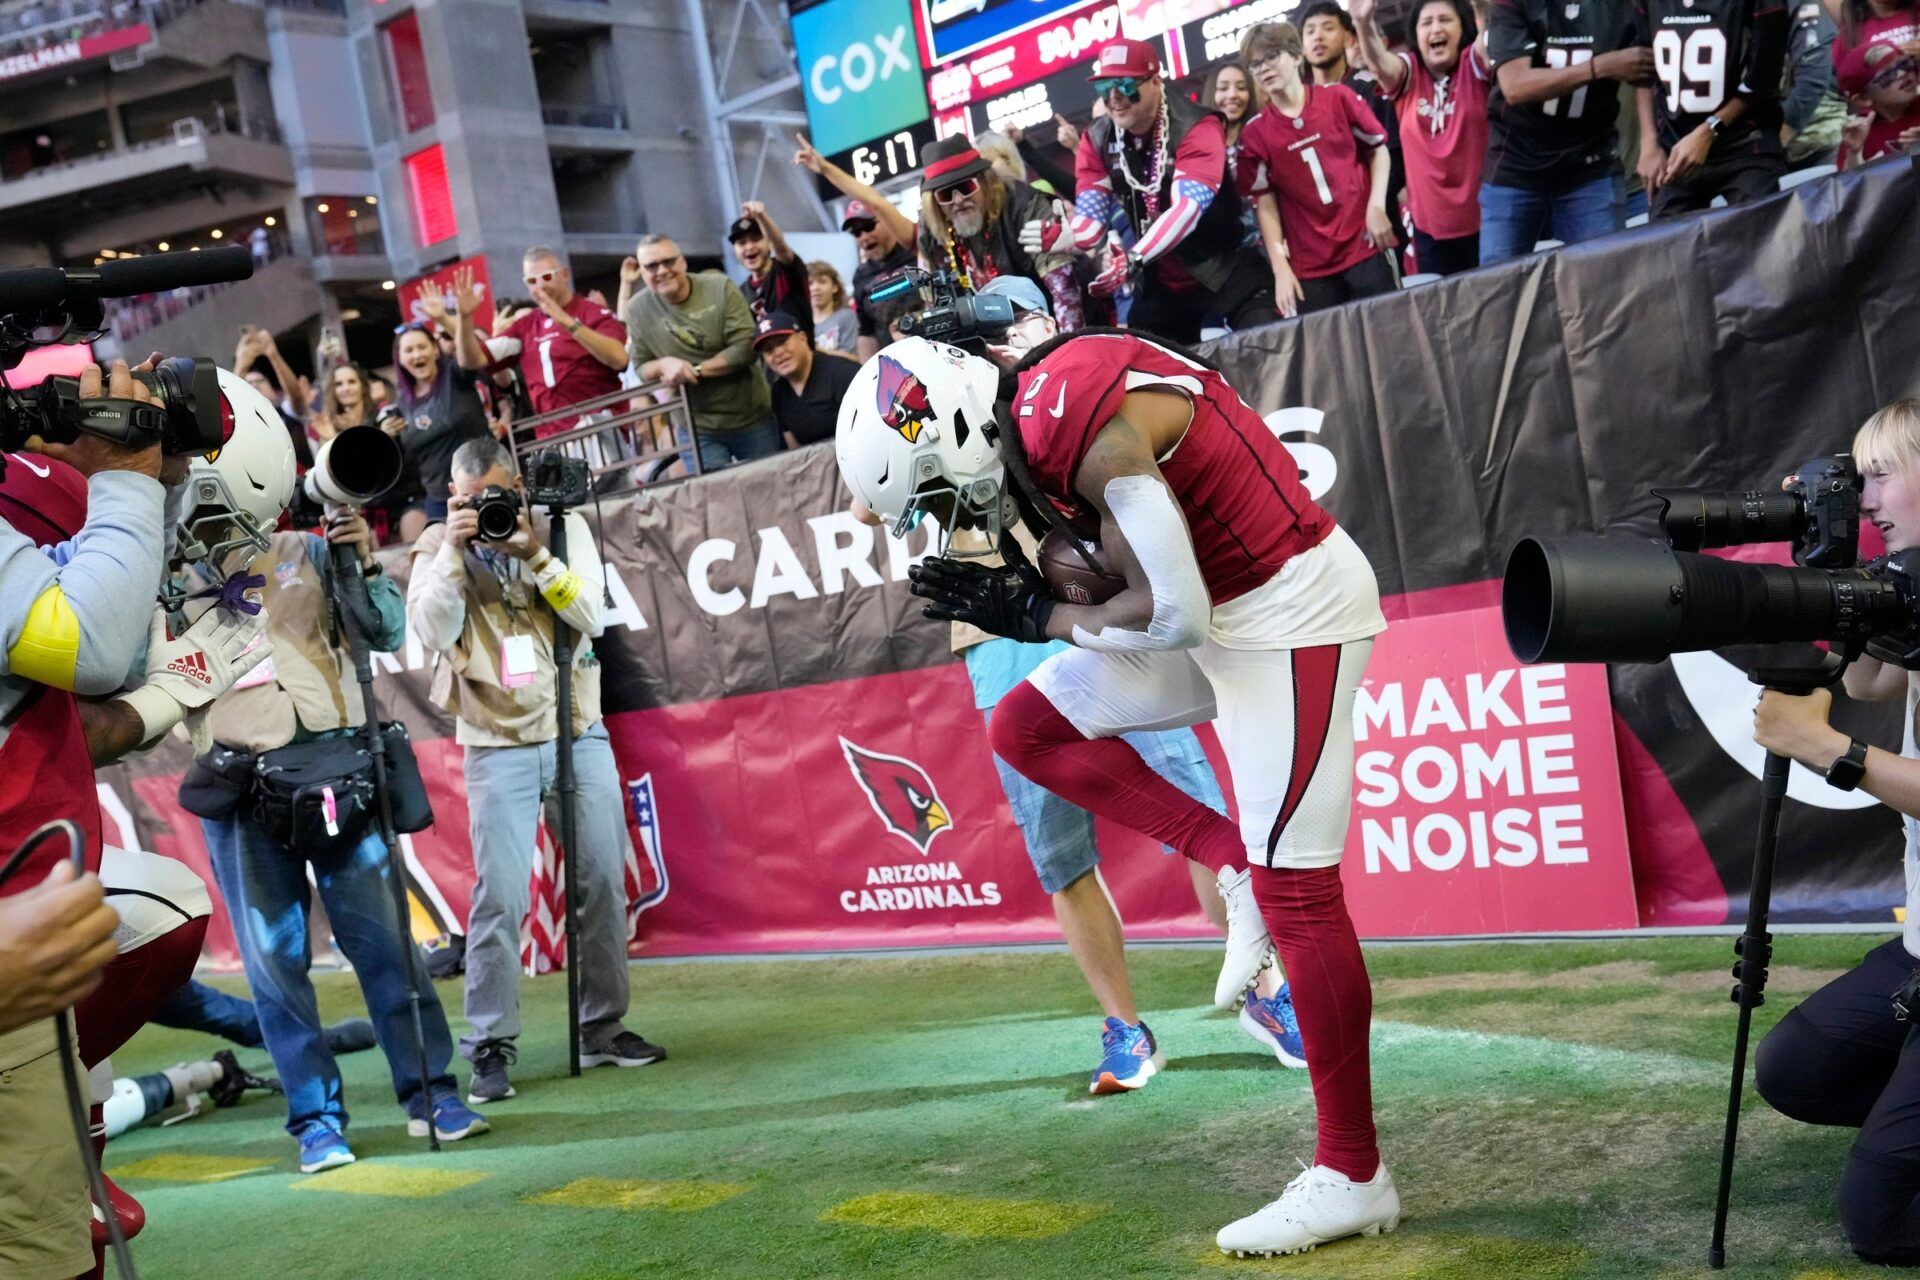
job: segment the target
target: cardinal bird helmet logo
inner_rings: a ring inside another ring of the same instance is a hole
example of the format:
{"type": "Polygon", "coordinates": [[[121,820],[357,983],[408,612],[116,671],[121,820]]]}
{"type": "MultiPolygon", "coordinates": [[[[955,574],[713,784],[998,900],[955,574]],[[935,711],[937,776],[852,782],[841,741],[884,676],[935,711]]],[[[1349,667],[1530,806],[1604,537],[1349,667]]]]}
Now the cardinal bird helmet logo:
{"type": "Polygon", "coordinates": [[[934,414],[925,385],[919,377],[894,358],[883,354],[878,357],[880,368],[876,388],[876,407],[882,420],[910,443],[917,443],[918,436],[934,414]]]}
{"type": "Polygon", "coordinates": [[[953,822],[926,772],[916,763],[900,757],[868,751],[841,737],[839,741],[848,765],[887,829],[910,843],[924,856],[934,836],[952,827],[953,822]]]}

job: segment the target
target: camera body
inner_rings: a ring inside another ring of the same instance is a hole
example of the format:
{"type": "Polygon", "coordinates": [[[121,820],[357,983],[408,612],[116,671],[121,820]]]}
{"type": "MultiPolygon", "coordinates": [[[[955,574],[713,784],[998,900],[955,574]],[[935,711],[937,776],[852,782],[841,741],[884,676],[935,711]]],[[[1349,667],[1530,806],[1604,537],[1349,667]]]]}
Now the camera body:
{"type": "Polygon", "coordinates": [[[504,542],[516,533],[523,506],[522,496],[518,490],[498,485],[489,485],[470,503],[478,521],[478,536],[492,542],[504,542]]]}
{"type": "Polygon", "coordinates": [[[157,438],[164,453],[176,456],[204,455],[224,444],[226,431],[216,370],[212,362],[188,357],[166,358],[152,372],[137,372],[132,376],[151,390],[158,404],[80,398],[78,378],[52,374],[34,388],[15,391],[0,400],[0,451],[19,451],[33,435],[54,444],[71,444],[84,432],[128,446],[142,446],[157,438]]]}
{"type": "Polygon", "coordinates": [[[1671,547],[1687,552],[1759,542],[1790,541],[1796,562],[1811,568],[1836,569],[1852,567],[1857,561],[1862,480],[1849,454],[1818,457],[1802,465],[1782,490],[1721,493],[1685,490],[1652,490],[1662,504],[1661,523],[1671,547]]]}
{"type": "Polygon", "coordinates": [[[901,319],[899,326],[901,333],[962,347],[979,353],[987,341],[1000,341],[1016,319],[1012,300],[996,294],[980,295],[964,290],[958,278],[950,271],[931,272],[919,267],[906,267],[871,290],[868,296],[870,303],[897,297],[912,289],[921,289],[931,298],[928,306],[901,319]]]}
{"type": "Polygon", "coordinates": [[[547,448],[532,454],[527,460],[524,478],[524,487],[528,506],[575,508],[585,505],[591,498],[591,471],[585,460],[569,456],[554,448],[547,448]]]}

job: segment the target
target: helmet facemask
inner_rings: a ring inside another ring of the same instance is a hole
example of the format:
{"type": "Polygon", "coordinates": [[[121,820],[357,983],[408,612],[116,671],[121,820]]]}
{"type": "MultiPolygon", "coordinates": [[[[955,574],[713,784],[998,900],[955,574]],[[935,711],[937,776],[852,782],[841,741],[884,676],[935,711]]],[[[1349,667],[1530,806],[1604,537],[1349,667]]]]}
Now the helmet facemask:
{"type": "Polygon", "coordinates": [[[245,572],[254,555],[269,549],[269,533],[233,498],[225,478],[217,472],[196,470],[191,476],[184,506],[189,513],[179,524],[175,556],[181,563],[197,565],[212,584],[223,585],[230,574],[245,572]],[[237,552],[250,552],[242,562],[229,568],[227,561],[237,552]]]}
{"type": "Polygon", "coordinates": [[[959,559],[992,557],[997,554],[1004,525],[1004,502],[999,479],[989,477],[977,479],[962,487],[940,473],[936,459],[926,458],[919,465],[925,479],[908,500],[907,506],[890,530],[895,538],[903,539],[927,517],[932,517],[941,533],[931,554],[959,559]],[[976,550],[952,550],[952,533],[958,528],[977,530],[985,535],[985,545],[976,550]]]}

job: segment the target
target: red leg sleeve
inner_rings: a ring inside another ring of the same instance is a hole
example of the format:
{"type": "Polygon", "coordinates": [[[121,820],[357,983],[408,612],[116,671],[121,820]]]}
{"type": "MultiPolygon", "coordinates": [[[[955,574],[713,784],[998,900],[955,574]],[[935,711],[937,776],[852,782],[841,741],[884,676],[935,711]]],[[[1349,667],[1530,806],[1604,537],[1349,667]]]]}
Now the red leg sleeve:
{"type": "Polygon", "coordinates": [[[74,1020],[82,1061],[90,1070],[130,1039],[144,1025],[161,1002],[189,980],[199,957],[209,918],[201,915],[142,945],[121,954],[106,966],[101,984],[75,1007],[74,1020]]]}
{"type": "Polygon", "coordinates": [[[1149,835],[1216,872],[1223,866],[1243,866],[1248,860],[1237,826],[1154,772],[1131,746],[1119,738],[1087,739],[1035,687],[1024,680],[999,702],[991,719],[989,738],[994,753],[1032,782],[1088,811],[1149,835]]]}
{"type": "Polygon", "coordinates": [[[1251,885],[1287,976],[1308,1063],[1319,1125],[1315,1161],[1360,1182],[1373,1178],[1380,1162],[1371,1103],[1369,1036],[1371,1016],[1371,987],[1355,932],[1345,905],[1339,866],[1309,869],[1269,869],[1253,866],[1251,885]]]}

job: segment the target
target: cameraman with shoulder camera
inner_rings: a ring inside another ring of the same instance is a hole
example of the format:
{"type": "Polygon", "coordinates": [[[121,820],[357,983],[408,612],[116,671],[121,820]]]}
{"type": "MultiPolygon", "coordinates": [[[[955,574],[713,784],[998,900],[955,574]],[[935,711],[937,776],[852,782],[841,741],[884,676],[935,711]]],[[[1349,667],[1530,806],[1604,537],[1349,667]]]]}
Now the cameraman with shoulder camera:
{"type": "MultiPolygon", "coordinates": [[[[102,854],[101,817],[93,779],[94,762],[110,753],[96,738],[151,739],[178,721],[186,709],[164,680],[143,697],[83,705],[78,695],[103,698],[122,688],[148,640],[151,612],[127,603],[152,600],[163,574],[167,498],[160,435],[139,434],[124,443],[84,430],[61,444],[36,435],[6,460],[7,478],[0,490],[0,858],[50,819],[71,818],[82,832],[87,875],[74,876],[62,840],[44,841],[0,888],[0,1130],[7,1137],[0,1159],[0,1272],[12,1277],[71,1277],[93,1267],[88,1192],[61,1097],[61,1066],[50,1015],[88,994],[119,950],[113,935],[119,923],[95,874],[102,854]]],[[[106,376],[89,365],[73,394],[94,409],[127,413],[160,401],[121,361],[106,376]]],[[[205,653],[203,671],[221,668],[205,653]]]]}
{"type": "Polygon", "coordinates": [[[580,964],[581,1065],[641,1066],[663,1059],[666,1051],[620,1025],[629,1005],[624,867],[624,812],[618,771],[600,712],[599,666],[591,644],[579,643],[573,658],[573,724],[558,726],[553,615],[589,641],[602,633],[603,571],[587,525],[577,513],[566,515],[566,563],[549,551],[549,516],[526,511],[523,484],[505,447],[487,438],[465,443],[454,453],[448,523],[428,529],[415,548],[407,602],[416,633],[426,646],[446,656],[435,668],[432,698],[458,718],[456,737],[462,747],[476,877],[468,924],[465,1012],[471,1028],[460,1049],[474,1063],[468,1101],[484,1104],[515,1096],[507,1072],[518,1054],[520,961],[519,926],[527,911],[537,818],[546,799],[557,803],[555,739],[562,730],[573,735],[579,848],[566,850],[568,874],[576,876],[581,937],[569,939],[569,962],[580,964]]]}
{"type": "MultiPolygon", "coordinates": [[[[1799,1121],[1859,1129],[1840,1179],[1837,1196],[1840,1222],[1855,1253],[1871,1263],[1920,1266],[1920,1038],[1911,1012],[1920,998],[1920,754],[1915,737],[1915,714],[1920,711],[1920,675],[1865,656],[1849,666],[1844,681],[1849,697],[1866,701],[1906,700],[1903,741],[1898,755],[1851,738],[1828,723],[1833,695],[1823,688],[1805,696],[1763,692],[1755,717],[1755,740],[1770,751],[1789,756],[1842,789],[1862,789],[1904,815],[1907,899],[1903,934],[1870,951],[1860,964],[1793,1008],[1762,1041],[1755,1058],[1756,1089],[1776,1110],[1799,1121]]],[[[1857,433],[1852,452],[1865,482],[1859,512],[1882,531],[1890,554],[1920,545],[1920,399],[1905,398],[1880,409],[1857,433]]]]}

